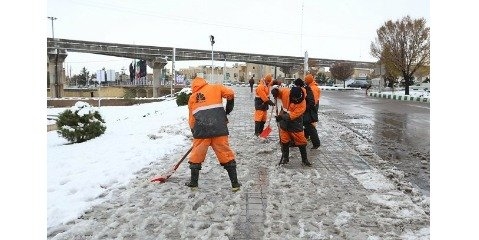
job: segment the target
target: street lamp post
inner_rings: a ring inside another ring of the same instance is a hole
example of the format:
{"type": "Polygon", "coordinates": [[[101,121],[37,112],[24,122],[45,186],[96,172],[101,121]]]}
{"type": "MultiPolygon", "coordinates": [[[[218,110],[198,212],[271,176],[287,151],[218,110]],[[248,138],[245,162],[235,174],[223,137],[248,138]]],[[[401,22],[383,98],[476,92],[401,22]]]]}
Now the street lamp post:
{"type": "Polygon", "coordinates": [[[50,17],[46,17],[51,20],[52,28],[52,37],[54,40],[54,25],[53,21],[58,19],[56,17],[52,17],[48,16],[50,17]]]}
{"type": "Polygon", "coordinates": [[[213,82],[213,74],[214,68],[213,70],[214,61],[214,57],[213,59],[214,55],[213,46],[215,42],[214,40],[214,36],[212,35],[210,35],[210,40],[212,48],[212,56],[211,54],[212,59],[211,72],[210,82],[213,82]]]}

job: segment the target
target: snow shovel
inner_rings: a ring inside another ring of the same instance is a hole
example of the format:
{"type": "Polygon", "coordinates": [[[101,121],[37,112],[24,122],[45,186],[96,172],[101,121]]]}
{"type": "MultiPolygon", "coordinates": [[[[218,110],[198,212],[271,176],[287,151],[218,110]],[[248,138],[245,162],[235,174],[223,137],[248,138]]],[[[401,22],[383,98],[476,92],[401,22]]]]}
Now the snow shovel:
{"type": "Polygon", "coordinates": [[[270,119],[269,119],[267,127],[263,130],[259,136],[262,140],[264,140],[268,137],[272,130],[272,129],[270,125],[271,120],[273,112],[274,106],[272,109],[271,107],[270,119]]]}
{"type": "Polygon", "coordinates": [[[176,170],[179,166],[184,160],[192,150],[193,147],[191,147],[175,165],[173,165],[171,169],[170,169],[164,174],[160,176],[156,177],[151,180],[151,182],[158,182],[162,183],[166,182],[167,179],[170,178],[173,173],[177,171],[176,170]]]}

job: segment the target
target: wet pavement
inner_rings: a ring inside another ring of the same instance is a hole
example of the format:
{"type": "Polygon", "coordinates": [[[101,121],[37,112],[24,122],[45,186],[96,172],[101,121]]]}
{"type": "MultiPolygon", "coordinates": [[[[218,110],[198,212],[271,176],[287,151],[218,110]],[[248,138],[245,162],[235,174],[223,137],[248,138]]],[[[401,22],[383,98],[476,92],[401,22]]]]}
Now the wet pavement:
{"type": "MultiPolygon", "coordinates": [[[[407,103],[399,102],[400,106],[391,100],[374,98],[365,96],[363,91],[323,91],[320,105],[320,118],[325,122],[319,122],[317,127],[322,145],[318,151],[308,149],[308,158],[313,162],[315,171],[320,180],[311,184],[311,189],[321,188],[330,193],[318,197],[310,195],[307,200],[334,209],[344,208],[345,204],[361,201],[366,202],[368,193],[357,179],[360,175],[382,170],[387,178],[395,182],[397,190],[414,195],[412,188],[418,188],[425,196],[429,196],[429,103],[407,103]]],[[[236,147],[240,156],[258,156],[260,160],[254,159],[247,159],[248,164],[240,167],[247,167],[253,182],[252,186],[243,193],[242,198],[241,214],[232,239],[267,239],[272,236],[285,236],[284,233],[273,230],[268,236],[265,222],[274,222],[270,215],[271,209],[278,207],[284,194],[277,189],[294,188],[291,184],[281,185],[268,181],[268,175],[286,174],[281,178],[288,178],[291,171],[300,174],[308,175],[307,171],[297,166],[300,162],[277,167],[271,166],[271,162],[278,162],[280,155],[278,135],[275,125],[267,143],[262,143],[250,136],[253,132],[253,124],[244,125],[245,116],[251,115],[252,122],[253,105],[249,109],[243,106],[235,108],[235,116],[241,116],[242,121],[233,121],[230,125],[232,146],[252,143],[259,147],[264,146],[259,152],[257,148],[245,150],[236,147]]],[[[355,236],[365,239],[370,235],[364,233],[387,231],[384,226],[376,220],[370,219],[370,213],[378,211],[372,206],[361,206],[370,210],[361,211],[358,221],[346,231],[330,230],[330,236],[355,236]]],[[[242,88],[235,88],[239,102],[248,106],[252,102],[252,95],[244,95],[242,88]]],[[[318,221],[334,229],[335,222],[321,216],[318,221]]],[[[408,225],[415,227],[428,226],[428,221],[420,223],[411,221],[408,225]]],[[[300,159],[299,152],[294,149],[289,151],[292,159],[300,159]]],[[[281,225],[273,226],[272,229],[282,229],[281,225]]],[[[281,210],[285,212],[293,206],[288,206],[281,210]]],[[[303,209],[299,215],[307,215],[303,209]]],[[[298,186],[305,187],[300,182],[298,186]]]]}
{"type": "Polygon", "coordinates": [[[365,96],[364,91],[359,90],[357,91],[323,91],[320,105],[320,112],[329,118],[350,129],[359,136],[367,143],[372,145],[376,154],[382,158],[385,162],[375,167],[386,168],[393,166],[405,173],[405,178],[421,190],[428,196],[430,192],[430,104],[422,102],[408,102],[386,99],[365,96]]]}

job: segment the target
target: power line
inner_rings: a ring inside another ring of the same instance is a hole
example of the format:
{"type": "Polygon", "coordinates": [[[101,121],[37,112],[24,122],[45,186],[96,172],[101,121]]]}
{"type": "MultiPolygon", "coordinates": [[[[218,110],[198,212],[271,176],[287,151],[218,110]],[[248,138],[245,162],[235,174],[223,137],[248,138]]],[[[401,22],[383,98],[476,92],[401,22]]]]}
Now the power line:
{"type": "Polygon", "coordinates": [[[230,24],[213,23],[199,19],[191,18],[180,17],[171,15],[159,14],[154,12],[123,7],[119,7],[118,5],[114,5],[103,3],[87,1],[70,1],[76,4],[85,6],[92,7],[103,10],[107,10],[123,12],[139,15],[158,18],[166,19],[171,21],[175,21],[206,25],[236,29],[248,31],[255,31],[267,33],[279,34],[293,36],[306,36],[316,38],[350,38],[357,39],[362,37],[353,36],[331,35],[322,35],[302,34],[302,28],[300,33],[289,32],[269,30],[242,26],[230,24]]]}

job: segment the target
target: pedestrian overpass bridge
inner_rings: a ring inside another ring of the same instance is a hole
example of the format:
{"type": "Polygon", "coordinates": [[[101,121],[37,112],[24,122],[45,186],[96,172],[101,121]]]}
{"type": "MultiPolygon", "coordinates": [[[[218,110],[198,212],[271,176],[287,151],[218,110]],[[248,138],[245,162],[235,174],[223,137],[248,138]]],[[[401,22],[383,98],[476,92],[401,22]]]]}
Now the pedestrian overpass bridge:
{"type": "MultiPolygon", "coordinates": [[[[179,48],[155,46],[113,43],[54,38],[47,38],[48,69],[52,80],[50,88],[56,90],[50,92],[53,98],[60,97],[63,87],[64,79],[57,79],[59,67],[62,67],[68,52],[75,52],[95,54],[135,59],[142,59],[147,61],[148,66],[153,69],[153,98],[158,96],[159,82],[161,71],[168,61],[211,60],[211,51],[206,50],[179,48]]],[[[213,51],[213,58],[218,61],[241,62],[245,62],[287,68],[300,67],[304,65],[304,57],[285,56],[234,52],[218,51],[213,51]]],[[[330,67],[336,62],[346,62],[353,63],[356,68],[374,68],[375,62],[369,62],[315,58],[308,57],[308,64],[314,64],[315,66],[330,67]]]]}

